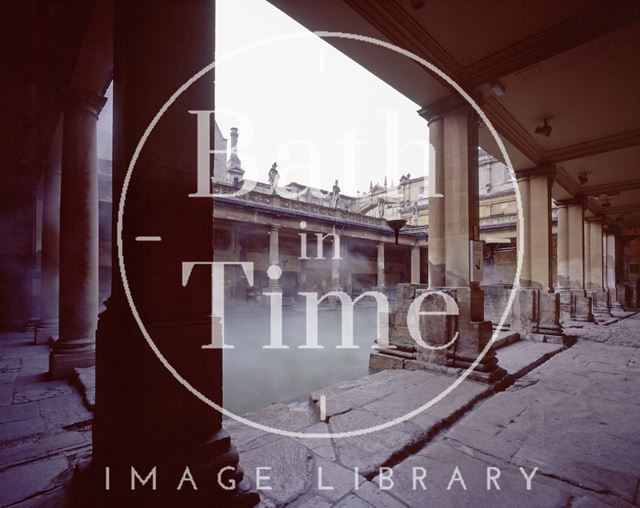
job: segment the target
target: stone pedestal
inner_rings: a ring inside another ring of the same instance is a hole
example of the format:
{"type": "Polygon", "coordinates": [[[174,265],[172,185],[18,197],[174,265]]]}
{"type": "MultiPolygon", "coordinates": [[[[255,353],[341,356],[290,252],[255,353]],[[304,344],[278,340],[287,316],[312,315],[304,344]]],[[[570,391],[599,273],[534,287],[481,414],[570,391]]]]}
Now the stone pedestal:
{"type": "Polygon", "coordinates": [[[591,299],[593,316],[596,321],[607,321],[612,318],[611,309],[609,303],[609,292],[601,289],[593,289],[586,291],[587,296],[591,299]]]}
{"type": "Polygon", "coordinates": [[[561,321],[572,320],[586,322],[591,322],[595,320],[592,312],[592,302],[591,297],[587,296],[584,291],[563,291],[559,293],[560,307],[560,315],[561,321]]]}
{"type": "Polygon", "coordinates": [[[560,295],[551,292],[530,288],[519,288],[512,309],[510,321],[512,330],[519,332],[522,339],[556,343],[563,343],[563,333],[560,324],[560,295]]]}
{"type": "MultiPolygon", "coordinates": [[[[471,366],[492,337],[493,329],[490,321],[471,321],[470,312],[477,313],[483,304],[483,292],[478,289],[463,288],[434,290],[424,285],[399,284],[397,288],[397,302],[390,317],[390,348],[372,354],[370,360],[370,368],[377,370],[392,368],[423,369],[458,375],[471,366]],[[407,320],[412,306],[417,300],[418,304],[412,311],[436,313],[428,315],[414,315],[419,333],[418,341],[411,334],[407,320]],[[443,295],[447,295],[456,304],[451,308],[443,295]],[[451,343],[448,348],[441,347],[451,343]]],[[[490,349],[470,374],[470,378],[480,381],[493,383],[501,379],[506,373],[498,364],[494,349],[490,349]]]]}
{"type": "Polygon", "coordinates": [[[75,367],[88,367],[95,364],[95,338],[98,308],[98,189],[96,129],[98,116],[105,102],[105,98],[81,89],[70,89],[65,96],[60,217],[60,267],[59,304],[60,334],[50,353],[49,372],[52,378],[69,377],[75,367]]]}

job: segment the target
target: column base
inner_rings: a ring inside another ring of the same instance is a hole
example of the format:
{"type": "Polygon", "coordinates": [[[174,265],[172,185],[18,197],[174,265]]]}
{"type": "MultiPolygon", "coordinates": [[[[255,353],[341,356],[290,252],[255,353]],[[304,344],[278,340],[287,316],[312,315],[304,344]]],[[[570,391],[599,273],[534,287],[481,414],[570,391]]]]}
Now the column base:
{"type": "Polygon", "coordinates": [[[599,323],[604,322],[609,322],[613,318],[609,306],[609,297],[608,292],[601,290],[592,290],[587,292],[588,296],[592,298],[592,311],[595,321],[599,323]]]}
{"type": "Polygon", "coordinates": [[[59,332],[59,324],[58,320],[41,320],[35,328],[34,333],[34,344],[42,344],[49,343],[53,340],[57,339],[59,332]]]}
{"type": "Polygon", "coordinates": [[[511,330],[518,332],[523,339],[534,341],[564,344],[563,330],[560,324],[560,300],[557,294],[534,288],[519,288],[515,299],[510,318],[511,330]]]}
{"type": "Polygon", "coordinates": [[[589,322],[594,322],[594,317],[592,311],[592,301],[590,297],[579,294],[575,296],[575,307],[573,320],[574,318],[576,321],[589,322]]]}
{"type": "Polygon", "coordinates": [[[50,353],[49,358],[49,376],[53,379],[61,379],[69,377],[74,374],[74,368],[81,368],[90,367],[95,365],[95,348],[88,350],[84,349],[80,350],[66,350],[53,348],[50,353]]]}
{"type": "MultiPolygon", "coordinates": [[[[446,362],[447,366],[466,370],[473,364],[490,339],[493,332],[491,321],[480,321],[460,324],[459,329],[460,336],[458,340],[446,354],[446,362]]],[[[497,357],[494,349],[490,349],[469,375],[469,378],[478,381],[492,384],[501,380],[508,372],[499,366],[497,357]]]]}
{"type": "MultiPolygon", "coordinates": [[[[390,316],[390,344],[397,349],[384,349],[371,354],[369,365],[371,370],[375,371],[392,368],[423,369],[456,376],[471,366],[489,341],[493,333],[491,321],[468,321],[473,312],[483,309],[482,290],[467,288],[444,288],[433,291],[422,285],[399,284],[397,288],[397,303],[395,307],[395,313],[390,316]],[[447,349],[439,349],[427,348],[418,344],[409,334],[406,317],[409,307],[413,301],[425,293],[429,294],[423,301],[421,310],[443,312],[446,306],[442,293],[450,295],[459,305],[459,315],[440,315],[423,316],[419,322],[419,329],[423,341],[434,346],[448,344],[458,332],[457,340],[447,349]],[[432,296],[428,293],[439,293],[432,296]]],[[[497,383],[508,373],[499,366],[494,350],[491,348],[469,375],[470,379],[488,383],[497,383]]]]}
{"type": "Polygon", "coordinates": [[[561,322],[567,321],[592,322],[595,320],[592,312],[592,301],[589,296],[585,296],[585,292],[581,290],[562,290],[559,292],[560,302],[560,318],[561,322]]]}

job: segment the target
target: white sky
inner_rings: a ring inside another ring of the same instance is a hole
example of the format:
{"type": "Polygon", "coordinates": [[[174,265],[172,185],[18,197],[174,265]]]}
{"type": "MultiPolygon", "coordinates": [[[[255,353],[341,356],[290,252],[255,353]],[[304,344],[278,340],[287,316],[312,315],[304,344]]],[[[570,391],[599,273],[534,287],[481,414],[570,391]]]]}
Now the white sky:
{"type": "Polygon", "coordinates": [[[281,186],[290,181],[330,189],[336,178],[343,193],[355,195],[357,190],[368,191],[370,181],[382,183],[385,176],[397,184],[401,174],[411,173],[412,177],[424,176],[427,166],[427,124],[417,114],[418,106],[343,54],[264,0],[218,0],[216,18],[216,119],[224,135],[228,139],[230,127],[239,127],[239,152],[246,178],[266,181],[269,168],[274,161],[278,163],[281,186]],[[285,35],[297,35],[303,37],[264,44],[266,40],[285,35]],[[258,47],[231,57],[231,53],[251,45],[258,47]]]}

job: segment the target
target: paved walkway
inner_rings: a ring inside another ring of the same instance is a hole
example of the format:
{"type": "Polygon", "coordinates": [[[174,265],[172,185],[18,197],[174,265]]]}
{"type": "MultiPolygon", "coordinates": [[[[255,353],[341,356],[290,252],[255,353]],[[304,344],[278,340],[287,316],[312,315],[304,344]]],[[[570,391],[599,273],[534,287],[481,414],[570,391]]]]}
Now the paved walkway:
{"type": "MultiPolygon", "coordinates": [[[[241,450],[241,462],[248,475],[255,479],[257,467],[272,467],[260,473],[272,477],[263,483],[272,488],[261,492],[264,506],[327,507],[403,507],[517,506],[546,507],[637,506],[640,471],[640,434],[637,430],[640,419],[640,318],[636,316],[605,327],[589,326],[580,330],[586,338],[569,349],[554,355],[551,345],[520,341],[500,351],[501,361],[511,373],[526,373],[532,365],[545,361],[504,391],[492,394],[482,385],[467,381],[429,410],[410,421],[372,435],[335,439],[301,439],[268,435],[232,421],[227,425],[241,450]]],[[[389,421],[428,400],[452,379],[424,372],[385,371],[356,382],[342,383],[311,395],[316,404],[321,394],[325,395],[328,423],[316,423],[298,407],[279,404],[248,416],[264,424],[305,432],[343,431],[389,421]]]]}
{"type": "MultiPolygon", "coordinates": [[[[637,506],[640,471],[640,434],[637,430],[640,419],[640,315],[605,326],[588,325],[573,331],[580,336],[576,345],[565,351],[548,344],[517,342],[499,350],[500,363],[520,378],[506,390],[495,393],[482,385],[468,380],[426,412],[398,426],[368,435],[337,439],[310,440],[273,435],[230,421],[226,425],[241,453],[241,463],[248,476],[256,480],[256,467],[272,467],[261,472],[271,478],[262,482],[272,488],[261,492],[264,506],[350,507],[455,506],[550,506],[554,507],[637,506]],[[537,466],[529,487],[525,475],[531,475],[537,466]]],[[[1,334],[0,339],[0,506],[36,507],[63,506],[64,490],[75,464],[90,457],[90,414],[75,387],[65,381],[47,381],[47,346],[33,346],[30,334],[1,334]]],[[[395,370],[328,387],[313,394],[315,414],[304,404],[271,406],[249,417],[279,428],[307,432],[345,431],[385,422],[429,400],[453,380],[430,372],[395,370]],[[326,422],[318,422],[320,396],[325,395],[326,422]]]]}
{"type": "Polygon", "coordinates": [[[92,413],[84,406],[82,398],[76,389],[65,380],[52,381],[47,378],[49,349],[47,345],[33,345],[33,333],[6,333],[0,335],[0,506],[12,506],[16,503],[21,508],[40,506],[55,506],[55,501],[64,498],[62,488],[72,475],[75,464],[91,456],[91,427],[92,413]]]}

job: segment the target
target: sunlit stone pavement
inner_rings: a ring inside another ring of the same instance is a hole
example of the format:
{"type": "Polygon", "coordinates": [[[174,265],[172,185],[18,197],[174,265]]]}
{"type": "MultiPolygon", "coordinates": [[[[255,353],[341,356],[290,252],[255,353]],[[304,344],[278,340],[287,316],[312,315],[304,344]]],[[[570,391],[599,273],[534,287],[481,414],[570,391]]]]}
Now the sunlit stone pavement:
{"type": "MultiPolygon", "coordinates": [[[[508,388],[496,391],[476,382],[465,381],[435,406],[408,421],[376,433],[339,439],[311,439],[287,437],[266,433],[228,419],[225,425],[240,453],[241,466],[255,483],[259,471],[262,485],[272,490],[261,490],[263,506],[352,507],[452,506],[548,506],[552,507],[637,506],[640,471],[639,401],[640,377],[640,316],[635,315],[606,326],[588,324],[570,331],[578,336],[577,344],[565,350],[556,345],[520,341],[498,351],[501,364],[518,377],[508,388]],[[527,491],[527,479],[537,467],[527,491]]],[[[87,461],[91,451],[91,414],[74,382],[47,380],[47,345],[34,345],[28,332],[0,335],[0,506],[38,507],[65,506],[67,490],[76,465],[87,461]]],[[[246,416],[265,425],[298,432],[340,432],[385,423],[427,402],[450,384],[453,378],[430,372],[391,370],[312,392],[312,411],[306,403],[276,404],[246,416]],[[319,421],[319,399],[325,395],[326,422],[319,421]]]]}

